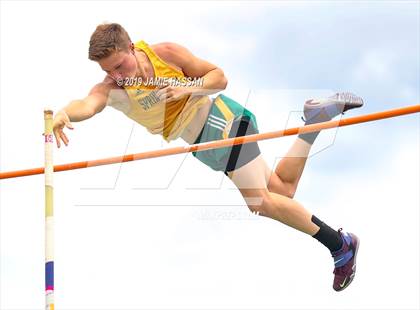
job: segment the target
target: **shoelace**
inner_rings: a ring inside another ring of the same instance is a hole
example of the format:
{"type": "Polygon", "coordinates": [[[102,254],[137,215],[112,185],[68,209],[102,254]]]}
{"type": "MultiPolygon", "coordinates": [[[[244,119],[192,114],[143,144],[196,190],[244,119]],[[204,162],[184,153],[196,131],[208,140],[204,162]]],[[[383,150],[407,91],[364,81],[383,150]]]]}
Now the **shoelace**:
{"type": "Polygon", "coordinates": [[[352,93],[346,92],[344,93],[339,93],[336,95],[338,100],[342,100],[343,101],[351,104],[352,103],[363,103],[363,100],[359,97],[352,93]]]}
{"type": "MultiPolygon", "coordinates": [[[[347,271],[345,267],[346,265],[346,264],[344,265],[343,266],[334,268],[333,274],[334,272],[334,274],[343,276],[347,275],[347,271]]],[[[339,228],[338,231],[341,237],[342,233],[341,233],[343,229],[343,228],[339,228]]],[[[344,239],[343,242],[345,242],[344,239]]]]}
{"type": "Polygon", "coordinates": [[[334,268],[333,273],[336,275],[340,275],[342,276],[347,275],[348,272],[347,271],[345,267],[347,265],[343,265],[345,266],[339,267],[334,268]]]}

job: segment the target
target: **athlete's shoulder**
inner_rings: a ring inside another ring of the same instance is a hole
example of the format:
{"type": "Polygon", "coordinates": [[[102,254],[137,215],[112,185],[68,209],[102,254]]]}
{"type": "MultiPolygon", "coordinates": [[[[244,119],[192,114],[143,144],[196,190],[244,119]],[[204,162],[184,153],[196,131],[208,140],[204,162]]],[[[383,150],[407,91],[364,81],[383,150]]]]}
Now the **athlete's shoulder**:
{"type": "Polygon", "coordinates": [[[91,92],[92,93],[100,93],[105,95],[109,93],[110,90],[115,89],[123,89],[122,87],[118,86],[115,80],[113,79],[108,75],[106,75],[103,80],[92,87],[91,92]]]}
{"type": "Polygon", "coordinates": [[[171,42],[162,42],[157,44],[149,45],[153,50],[159,57],[165,61],[178,66],[183,63],[189,60],[191,54],[189,50],[185,47],[177,43],[171,42]]]}
{"type": "Polygon", "coordinates": [[[118,85],[116,81],[109,75],[107,74],[104,78],[104,80],[96,85],[98,85],[98,87],[106,89],[123,89],[123,87],[119,86],[118,85]]]}
{"type": "Polygon", "coordinates": [[[102,99],[105,104],[116,107],[121,110],[125,110],[127,106],[127,102],[130,102],[126,92],[123,87],[118,86],[116,82],[109,76],[107,75],[102,82],[100,82],[93,86],[93,87],[89,93],[89,95],[92,95],[102,99]]]}
{"type": "Polygon", "coordinates": [[[173,42],[160,42],[162,43],[158,43],[149,45],[150,48],[154,51],[157,56],[167,63],[175,67],[179,70],[180,70],[180,60],[184,59],[185,57],[185,52],[187,51],[185,48],[178,44],[173,42]]]}
{"type": "Polygon", "coordinates": [[[177,43],[173,42],[161,42],[154,44],[150,45],[150,46],[155,52],[170,56],[171,55],[175,53],[182,53],[187,51],[187,49],[183,46],[177,43]]]}

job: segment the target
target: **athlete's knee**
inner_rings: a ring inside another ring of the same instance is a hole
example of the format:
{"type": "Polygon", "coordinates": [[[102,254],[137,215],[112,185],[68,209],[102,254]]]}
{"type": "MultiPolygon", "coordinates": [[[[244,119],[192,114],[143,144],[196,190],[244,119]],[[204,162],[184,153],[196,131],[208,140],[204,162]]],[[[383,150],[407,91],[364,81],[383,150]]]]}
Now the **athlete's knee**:
{"type": "Polygon", "coordinates": [[[296,188],[293,186],[288,186],[286,190],[286,192],[284,196],[285,196],[292,199],[294,198],[296,192],[296,188]]]}
{"type": "Polygon", "coordinates": [[[273,173],[272,173],[268,182],[267,187],[270,192],[276,193],[280,195],[285,196],[289,198],[294,198],[296,191],[296,187],[294,184],[285,182],[280,179],[277,174],[273,173]]]}
{"type": "Polygon", "coordinates": [[[296,191],[296,188],[292,186],[283,186],[279,188],[275,188],[272,186],[268,186],[268,190],[273,193],[279,194],[279,195],[287,197],[293,199],[295,195],[296,191]]]}
{"type": "Polygon", "coordinates": [[[245,197],[246,202],[249,209],[253,213],[265,216],[270,213],[270,209],[272,208],[272,199],[269,191],[267,190],[261,190],[263,191],[258,191],[258,193],[252,196],[249,196],[245,197]]]}

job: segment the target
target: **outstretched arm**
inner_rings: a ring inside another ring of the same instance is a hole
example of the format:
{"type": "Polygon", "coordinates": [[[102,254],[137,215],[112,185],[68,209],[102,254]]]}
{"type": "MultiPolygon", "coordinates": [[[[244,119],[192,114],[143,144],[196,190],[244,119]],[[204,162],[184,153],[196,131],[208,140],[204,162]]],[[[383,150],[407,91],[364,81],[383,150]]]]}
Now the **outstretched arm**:
{"type": "Polygon", "coordinates": [[[53,121],[53,132],[55,136],[57,147],[61,146],[60,139],[67,147],[69,140],[63,130],[65,126],[69,129],[73,129],[71,122],[73,121],[77,122],[85,120],[102,111],[106,105],[107,101],[107,93],[109,93],[109,87],[101,83],[93,87],[88,96],[83,99],[77,100],[73,100],[56,114],[53,121]]]}

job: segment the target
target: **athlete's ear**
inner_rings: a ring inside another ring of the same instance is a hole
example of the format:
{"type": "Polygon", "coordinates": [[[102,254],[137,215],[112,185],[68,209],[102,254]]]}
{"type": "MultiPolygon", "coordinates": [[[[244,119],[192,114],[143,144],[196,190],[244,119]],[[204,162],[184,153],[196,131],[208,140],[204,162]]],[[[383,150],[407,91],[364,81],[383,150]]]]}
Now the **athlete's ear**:
{"type": "Polygon", "coordinates": [[[131,42],[130,47],[132,53],[134,54],[134,43],[131,42]]]}

